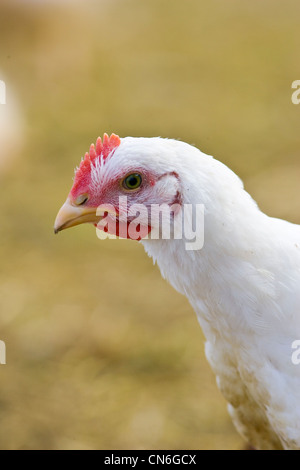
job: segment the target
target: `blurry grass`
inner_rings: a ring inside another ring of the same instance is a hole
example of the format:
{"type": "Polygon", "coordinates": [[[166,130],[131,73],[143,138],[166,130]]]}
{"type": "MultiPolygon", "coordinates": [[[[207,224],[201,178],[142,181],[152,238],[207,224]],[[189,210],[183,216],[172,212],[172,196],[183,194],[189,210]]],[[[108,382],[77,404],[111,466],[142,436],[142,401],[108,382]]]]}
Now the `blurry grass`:
{"type": "MultiPolygon", "coordinates": [[[[7,345],[7,366],[0,367],[0,448],[240,448],[242,444],[227,415],[225,402],[218,391],[203,352],[203,337],[194,313],[186,300],[169,287],[138,244],[127,241],[99,241],[90,227],[80,227],[54,238],[52,231],[54,218],[70,187],[74,168],[93,140],[105,131],[128,135],[159,135],[187,140],[232,167],[245,180],[246,186],[267,213],[300,223],[298,190],[300,171],[299,107],[291,104],[291,82],[300,77],[298,42],[300,5],[295,1],[241,2],[237,0],[217,1],[116,0],[67,5],[44,6],[35,2],[9,2],[0,6],[0,63],[10,89],[14,90],[26,125],[25,144],[11,167],[0,175],[2,194],[1,202],[0,337],[7,345]]],[[[5,166],[14,150],[14,145],[9,152],[0,151],[5,166]]]]}

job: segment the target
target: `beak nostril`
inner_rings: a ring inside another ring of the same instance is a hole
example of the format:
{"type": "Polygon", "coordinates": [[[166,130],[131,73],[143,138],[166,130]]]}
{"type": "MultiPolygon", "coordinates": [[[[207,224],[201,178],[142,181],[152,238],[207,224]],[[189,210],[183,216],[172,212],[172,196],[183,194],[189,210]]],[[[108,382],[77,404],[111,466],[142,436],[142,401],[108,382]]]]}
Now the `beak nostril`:
{"type": "Polygon", "coordinates": [[[86,194],[83,194],[79,195],[75,201],[75,204],[78,206],[84,205],[88,200],[89,198],[90,197],[86,194]]]}

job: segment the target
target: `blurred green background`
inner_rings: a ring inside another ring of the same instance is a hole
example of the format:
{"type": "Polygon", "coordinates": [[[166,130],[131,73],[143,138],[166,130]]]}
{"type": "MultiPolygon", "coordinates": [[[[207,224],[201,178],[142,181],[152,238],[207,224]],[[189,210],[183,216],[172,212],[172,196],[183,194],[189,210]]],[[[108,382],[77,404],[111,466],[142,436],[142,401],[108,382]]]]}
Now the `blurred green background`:
{"type": "Polygon", "coordinates": [[[52,227],[57,212],[72,184],[73,170],[91,143],[104,132],[138,136],[160,136],[178,138],[193,144],[227,164],[242,177],[248,190],[267,213],[300,223],[300,136],[299,127],[300,107],[291,103],[291,83],[300,77],[299,42],[300,1],[183,0],[109,0],[66,2],[0,0],[0,79],[5,80],[7,88],[7,105],[0,105],[1,256],[0,273],[0,339],[7,343],[7,365],[0,366],[0,449],[39,449],[163,449],[239,449],[244,445],[233,427],[204,355],[203,336],[189,303],[166,283],[138,243],[121,240],[99,241],[92,227],[82,226],[54,237],[52,227]]]}

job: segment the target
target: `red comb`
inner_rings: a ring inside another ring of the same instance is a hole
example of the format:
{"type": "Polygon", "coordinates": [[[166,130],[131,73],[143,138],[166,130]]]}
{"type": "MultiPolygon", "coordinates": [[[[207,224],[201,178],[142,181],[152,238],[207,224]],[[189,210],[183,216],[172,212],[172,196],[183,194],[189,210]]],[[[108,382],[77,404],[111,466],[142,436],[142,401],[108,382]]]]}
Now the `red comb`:
{"type": "Polygon", "coordinates": [[[76,191],[77,186],[79,186],[81,181],[86,179],[90,172],[91,165],[97,158],[101,157],[105,161],[110,154],[120,145],[121,141],[118,135],[113,134],[112,133],[110,137],[105,133],[103,137],[103,143],[99,136],[96,142],[96,148],[94,144],[91,144],[89,152],[86,152],[85,156],[75,174],[75,179],[72,191],[76,191]]]}
{"type": "Polygon", "coordinates": [[[102,156],[104,161],[114,149],[119,146],[121,142],[119,136],[112,133],[110,137],[105,133],[103,137],[103,143],[100,136],[96,142],[96,149],[94,144],[90,145],[90,150],[85,155],[85,157],[82,163],[90,165],[95,159],[102,156]]]}

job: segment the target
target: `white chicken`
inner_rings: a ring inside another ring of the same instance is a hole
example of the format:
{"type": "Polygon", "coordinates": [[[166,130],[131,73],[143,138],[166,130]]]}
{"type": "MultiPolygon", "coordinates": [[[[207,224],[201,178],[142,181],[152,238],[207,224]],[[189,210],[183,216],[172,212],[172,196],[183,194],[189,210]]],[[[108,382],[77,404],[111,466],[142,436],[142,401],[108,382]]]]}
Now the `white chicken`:
{"type": "MultiPolygon", "coordinates": [[[[117,223],[115,232],[118,236],[122,223],[118,203],[120,196],[127,196],[128,212],[133,204],[142,204],[148,208],[154,204],[204,205],[204,244],[201,250],[187,250],[183,239],[153,239],[149,236],[141,240],[147,252],[159,266],[163,277],[167,279],[177,291],[187,296],[196,313],[206,338],[206,356],[216,376],[218,386],[228,402],[229,412],[237,429],[251,445],[258,449],[300,449],[300,367],[292,359],[294,342],[300,339],[300,226],[265,215],[245,190],[240,179],[225,165],[185,143],[168,139],[156,138],[108,137],[105,133],[103,142],[98,138],[96,148],[92,145],[76,173],[73,187],[55,222],[55,232],[86,222],[97,224],[101,218],[96,212],[98,207],[112,206],[117,223]]],[[[144,224],[151,236],[151,222],[144,224]]]]}

